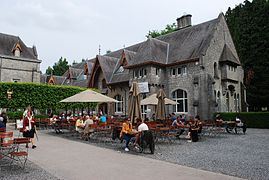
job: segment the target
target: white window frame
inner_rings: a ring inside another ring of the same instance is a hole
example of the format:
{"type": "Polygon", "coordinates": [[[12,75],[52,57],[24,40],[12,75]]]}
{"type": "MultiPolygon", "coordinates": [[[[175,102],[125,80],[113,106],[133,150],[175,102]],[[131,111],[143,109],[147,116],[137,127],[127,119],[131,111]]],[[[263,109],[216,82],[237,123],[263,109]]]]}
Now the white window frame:
{"type": "Polygon", "coordinates": [[[183,76],[186,76],[187,74],[187,66],[183,66],[181,72],[183,76]]]}
{"type": "Polygon", "coordinates": [[[188,97],[187,92],[181,89],[178,89],[173,92],[172,93],[172,94],[173,100],[177,102],[177,104],[173,106],[175,114],[176,113],[187,113],[188,111],[188,97]],[[179,107],[177,106],[181,106],[181,102],[182,103],[182,107],[183,111],[181,112],[178,111],[179,107]],[[178,91],[182,91],[181,94],[182,92],[182,97],[178,97],[179,94],[177,93],[181,93],[178,91]],[[174,92],[175,94],[175,96],[173,96],[174,92]]]}
{"type": "Polygon", "coordinates": [[[117,95],[113,98],[115,99],[119,102],[116,102],[114,108],[115,106],[115,113],[123,113],[123,97],[122,96],[118,94],[119,95],[117,95]]]}

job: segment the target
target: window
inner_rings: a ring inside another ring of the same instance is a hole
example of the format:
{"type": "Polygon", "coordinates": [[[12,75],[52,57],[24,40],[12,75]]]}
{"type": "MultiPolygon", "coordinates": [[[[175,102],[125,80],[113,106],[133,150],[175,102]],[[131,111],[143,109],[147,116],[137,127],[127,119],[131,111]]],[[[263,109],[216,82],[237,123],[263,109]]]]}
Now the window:
{"type": "Polygon", "coordinates": [[[187,75],[187,67],[185,66],[183,67],[182,68],[182,75],[187,75]]]}
{"type": "Polygon", "coordinates": [[[19,57],[20,57],[20,50],[21,49],[17,48],[16,49],[14,52],[14,56],[19,57]]]}
{"type": "Polygon", "coordinates": [[[180,75],[181,75],[181,67],[177,69],[177,74],[180,75]]]}
{"type": "MultiPolygon", "coordinates": [[[[142,117],[144,120],[147,116],[147,105],[141,105],[141,111],[142,117]]],[[[142,95],[142,99],[145,99],[146,98],[146,94],[144,92],[142,95]]]]}
{"type": "Polygon", "coordinates": [[[121,95],[117,95],[113,98],[115,99],[120,102],[115,103],[115,113],[122,113],[123,111],[123,97],[121,95]]]}
{"type": "Polygon", "coordinates": [[[227,91],[226,96],[226,109],[227,107],[226,111],[229,112],[229,93],[227,91]]]}
{"type": "Polygon", "coordinates": [[[116,72],[116,73],[120,73],[124,72],[124,70],[123,66],[120,66],[116,72]]]}
{"type": "Polygon", "coordinates": [[[220,112],[221,110],[221,101],[220,97],[221,99],[220,92],[221,91],[218,91],[217,96],[217,101],[216,99],[217,103],[217,111],[220,112]]]}
{"type": "Polygon", "coordinates": [[[156,68],[156,74],[155,72],[156,76],[158,76],[160,75],[160,68],[156,68]]]}
{"type": "Polygon", "coordinates": [[[215,61],[214,66],[214,78],[218,79],[219,78],[218,73],[217,63],[215,61]]]}
{"type": "Polygon", "coordinates": [[[237,94],[237,111],[240,112],[240,103],[239,94],[237,94]]]}
{"type": "Polygon", "coordinates": [[[15,83],[20,82],[20,79],[12,79],[13,83],[14,81],[15,83]]]}
{"type": "Polygon", "coordinates": [[[139,72],[139,77],[140,79],[143,75],[143,69],[140,69],[139,72]]]}
{"type": "Polygon", "coordinates": [[[175,91],[172,94],[172,96],[173,100],[177,102],[177,104],[173,106],[174,110],[174,112],[179,113],[189,112],[188,111],[188,105],[187,92],[183,90],[179,89],[175,91]]]}
{"type": "Polygon", "coordinates": [[[143,72],[143,77],[146,77],[147,75],[147,69],[144,69],[143,72]]]}
{"type": "Polygon", "coordinates": [[[139,77],[139,73],[138,70],[135,70],[135,77],[138,78],[139,77]]]}
{"type": "Polygon", "coordinates": [[[176,69],[172,68],[174,69],[171,69],[171,75],[174,76],[176,75],[176,69]]]}

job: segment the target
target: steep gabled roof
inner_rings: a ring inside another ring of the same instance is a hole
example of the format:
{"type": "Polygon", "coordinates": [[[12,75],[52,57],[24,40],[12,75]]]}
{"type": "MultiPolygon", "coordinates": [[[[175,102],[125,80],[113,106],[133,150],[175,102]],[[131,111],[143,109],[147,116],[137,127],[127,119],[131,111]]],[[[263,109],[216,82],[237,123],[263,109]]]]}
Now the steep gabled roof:
{"type": "Polygon", "coordinates": [[[219,20],[215,19],[210,21],[193,26],[187,27],[166,35],[158,37],[159,40],[169,43],[169,53],[168,60],[167,64],[171,64],[176,62],[183,61],[191,59],[199,58],[199,56],[205,54],[205,53],[209,46],[215,30],[216,24],[217,24],[219,20]]]}
{"type": "Polygon", "coordinates": [[[32,59],[36,59],[37,61],[37,53],[35,48],[34,47],[32,48],[26,46],[21,39],[17,36],[9,35],[1,33],[0,34],[0,55],[13,56],[14,56],[13,52],[14,50],[14,46],[15,48],[18,43],[21,51],[20,56],[20,57],[25,58],[32,59]]]}
{"type": "MultiPolygon", "coordinates": [[[[179,62],[184,62],[198,58],[202,55],[204,55],[209,46],[215,30],[216,25],[219,21],[220,16],[219,18],[193,26],[187,27],[165,35],[155,38],[150,38],[145,41],[126,48],[123,50],[133,52],[128,60],[128,64],[125,68],[129,68],[134,66],[141,65],[149,63],[153,63],[166,65],[173,64],[179,62]]],[[[115,51],[105,55],[110,57],[120,58],[122,53],[123,49],[115,51]]]]}
{"type": "Polygon", "coordinates": [[[142,44],[141,45],[136,53],[136,54],[133,55],[132,59],[128,64],[128,66],[131,66],[137,64],[144,64],[145,62],[149,62],[161,64],[166,64],[168,57],[169,44],[163,41],[157,39],[151,38],[150,38],[142,44]]]}
{"type": "Polygon", "coordinates": [[[113,74],[114,67],[115,67],[118,60],[117,58],[105,56],[98,55],[97,58],[98,62],[99,60],[100,66],[101,68],[107,83],[109,83],[110,79],[110,78],[113,74]]]}
{"type": "Polygon", "coordinates": [[[231,63],[236,65],[240,65],[240,62],[239,61],[235,56],[231,50],[228,46],[228,45],[225,44],[223,48],[223,50],[219,60],[219,62],[224,62],[222,63],[226,62],[231,63]]]}

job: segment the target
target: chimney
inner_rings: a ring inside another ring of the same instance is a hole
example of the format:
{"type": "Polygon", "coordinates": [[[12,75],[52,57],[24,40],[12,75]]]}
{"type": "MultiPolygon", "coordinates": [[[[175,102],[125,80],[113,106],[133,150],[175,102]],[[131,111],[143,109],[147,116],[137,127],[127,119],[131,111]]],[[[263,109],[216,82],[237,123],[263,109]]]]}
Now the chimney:
{"type": "Polygon", "coordinates": [[[183,17],[177,18],[177,28],[180,29],[191,26],[191,19],[192,15],[188,14],[186,15],[181,16],[183,17]]]}

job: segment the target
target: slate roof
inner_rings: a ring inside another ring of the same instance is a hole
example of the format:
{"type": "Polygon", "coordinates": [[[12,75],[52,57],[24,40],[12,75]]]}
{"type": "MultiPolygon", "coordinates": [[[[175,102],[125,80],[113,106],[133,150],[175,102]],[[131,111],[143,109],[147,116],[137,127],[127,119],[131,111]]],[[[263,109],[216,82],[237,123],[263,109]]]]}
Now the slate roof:
{"type": "Polygon", "coordinates": [[[210,21],[206,22],[196,25],[187,27],[165,35],[155,38],[149,38],[145,41],[107,54],[103,56],[98,56],[100,61],[100,65],[105,76],[106,80],[108,84],[129,81],[128,69],[137,66],[141,66],[145,64],[171,65],[175,63],[186,62],[190,60],[198,59],[202,54],[205,54],[209,46],[215,30],[216,25],[219,21],[221,14],[219,17],[210,21]],[[122,56],[124,52],[128,64],[124,68],[124,72],[120,73],[117,71],[122,64],[122,56]],[[109,59],[108,57],[113,57],[113,59],[109,59]]]}
{"type": "Polygon", "coordinates": [[[101,68],[107,83],[110,82],[111,77],[113,74],[114,69],[119,59],[113,57],[97,55],[97,58],[99,62],[101,68]]]}
{"type": "Polygon", "coordinates": [[[37,54],[36,49],[35,47],[31,48],[32,47],[27,47],[24,43],[20,38],[21,37],[6,34],[0,33],[0,55],[13,56],[14,56],[13,52],[14,48],[18,42],[21,48],[21,50],[20,57],[25,58],[36,60],[37,60],[37,54]]]}
{"type": "Polygon", "coordinates": [[[219,61],[222,62],[228,62],[232,63],[236,65],[240,65],[240,63],[233,53],[232,52],[230,48],[225,44],[223,50],[219,61]]]}
{"type": "Polygon", "coordinates": [[[49,75],[45,74],[41,74],[40,77],[40,83],[46,84],[47,83],[49,79],[49,75]]]}
{"type": "Polygon", "coordinates": [[[66,78],[67,77],[53,75],[53,78],[56,85],[61,85],[65,82],[66,78]]]}
{"type": "Polygon", "coordinates": [[[133,58],[128,62],[128,66],[130,66],[138,64],[144,64],[145,62],[158,63],[162,64],[166,64],[166,63],[168,59],[169,44],[163,41],[156,39],[150,38],[147,40],[139,46],[138,50],[135,54],[135,56],[133,53],[133,58]]]}

